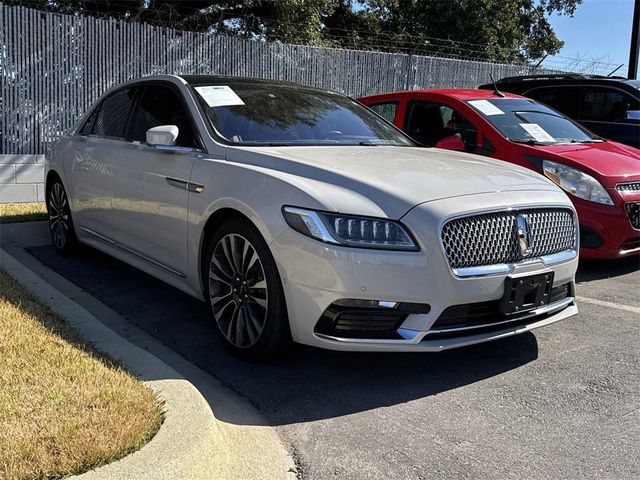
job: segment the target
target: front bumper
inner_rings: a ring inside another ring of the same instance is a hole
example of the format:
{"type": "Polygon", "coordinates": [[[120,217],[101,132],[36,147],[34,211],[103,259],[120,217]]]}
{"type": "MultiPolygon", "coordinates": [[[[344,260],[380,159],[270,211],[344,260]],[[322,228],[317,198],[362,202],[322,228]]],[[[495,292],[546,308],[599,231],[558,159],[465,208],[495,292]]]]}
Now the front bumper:
{"type": "MultiPolygon", "coordinates": [[[[505,194],[496,193],[477,196],[441,200],[416,207],[401,220],[420,242],[420,252],[401,252],[338,247],[322,243],[288,229],[270,244],[283,282],[293,339],[300,343],[336,350],[377,351],[437,351],[502,338],[535,329],[577,314],[572,295],[560,304],[553,304],[519,321],[495,325],[489,330],[461,332],[455,335],[437,336],[431,328],[443,312],[450,306],[502,299],[506,277],[554,272],[553,287],[573,283],[578,257],[561,259],[560,263],[549,265],[538,259],[511,266],[511,271],[480,276],[457,277],[451,269],[440,244],[440,227],[445,219],[457,215],[495,208],[506,203],[505,194]],[[399,339],[346,338],[316,332],[316,326],[326,310],[335,302],[344,299],[357,299],[429,305],[428,313],[408,314],[398,327],[399,339]]],[[[539,192],[510,192],[508,205],[517,208],[541,205],[539,192]]],[[[560,193],[544,192],[550,206],[567,206],[566,197],[560,193]]]]}
{"type": "Polygon", "coordinates": [[[597,204],[572,197],[583,230],[580,255],[584,259],[608,259],[621,258],[640,254],[640,230],[633,227],[626,209],[626,203],[640,203],[640,193],[630,193],[623,196],[614,189],[608,189],[610,195],[614,200],[615,206],[597,204]],[[588,248],[587,235],[585,235],[585,227],[595,240],[596,248],[588,248]]]}

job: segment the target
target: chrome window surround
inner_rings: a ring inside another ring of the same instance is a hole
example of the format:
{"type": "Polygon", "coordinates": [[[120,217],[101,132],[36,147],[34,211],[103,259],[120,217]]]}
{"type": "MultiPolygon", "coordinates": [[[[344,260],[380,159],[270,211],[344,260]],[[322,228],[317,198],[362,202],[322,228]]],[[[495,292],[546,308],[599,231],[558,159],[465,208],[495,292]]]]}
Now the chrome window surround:
{"type": "Polygon", "coordinates": [[[442,230],[445,224],[453,220],[480,215],[492,213],[507,212],[515,212],[532,209],[556,209],[560,208],[570,210],[572,209],[567,205],[561,205],[553,204],[551,205],[520,205],[517,207],[510,207],[506,209],[492,209],[484,210],[448,217],[441,223],[438,237],[444,261],[448,266],[454,277],[461,278],[478,277],[494,275],[502,275],[510,273],[514,271],[516,267],[542,262],[545,267],[567,262],[573,260],[578,256],[579,248],[579,224],[576,211],[572,211],[574,222],[574,247],[567,250],[539,257],[526,258],[516,262],[458,268],[451,267],[446,252],[442,235],[442,230]]]}

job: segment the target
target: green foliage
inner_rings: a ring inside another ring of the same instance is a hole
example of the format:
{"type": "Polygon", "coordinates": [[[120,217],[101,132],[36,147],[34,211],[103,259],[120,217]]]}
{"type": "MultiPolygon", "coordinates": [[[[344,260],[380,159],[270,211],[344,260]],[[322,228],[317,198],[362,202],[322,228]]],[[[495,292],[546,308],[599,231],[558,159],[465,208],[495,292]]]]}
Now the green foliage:
{"type": "Polygon", "coordinates": [[[551,14],[572,15],[582,0],[270,0],[224,1],[198,0],[179,2],[168,0],[4,0],[9,4],[18,4],[66,13],[116,17],[190,30],[215,32],[248,38],[295,43],[470,58],[503,62],[524,62],[536,60],[559,51],[563,43],[555,34],[548,20],[551,14]]]}

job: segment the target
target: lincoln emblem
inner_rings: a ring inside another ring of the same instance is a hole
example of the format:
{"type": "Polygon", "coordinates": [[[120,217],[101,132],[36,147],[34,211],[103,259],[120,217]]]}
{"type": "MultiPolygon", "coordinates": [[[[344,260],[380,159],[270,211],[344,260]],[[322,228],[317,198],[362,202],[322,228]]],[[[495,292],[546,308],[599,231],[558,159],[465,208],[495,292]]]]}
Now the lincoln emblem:
{"type": "Polygon", "coordinates": [[[528,256],[531,252],[530,239],[529,224],[529,220],[528,215],[524,214],[519,214],[517,217],[517,227],[518,243],[522,257],[528,256]]]}

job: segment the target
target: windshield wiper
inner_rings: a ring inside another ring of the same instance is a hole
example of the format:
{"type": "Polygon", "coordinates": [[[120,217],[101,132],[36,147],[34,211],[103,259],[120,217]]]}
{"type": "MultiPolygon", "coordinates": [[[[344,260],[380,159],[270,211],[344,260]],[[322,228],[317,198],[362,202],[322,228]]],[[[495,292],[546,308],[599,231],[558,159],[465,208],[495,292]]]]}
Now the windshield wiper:
{"type": "Polygon", "coordinates": [[[586,143],[584,144],[593,143],[602,143],[605,141],[602,139],[592,139],[584,140],[572,139],[571,138],[570,143],[586,143]]]}
{"type": "Polygon", "coordinates": [[[531,139],[513,139],[509,138],[508,140],[512,141],[512,142],[525,144],[530,145],[552,145],[557,143],[559,142],[544,142],[538,141],[531,139]]]}

